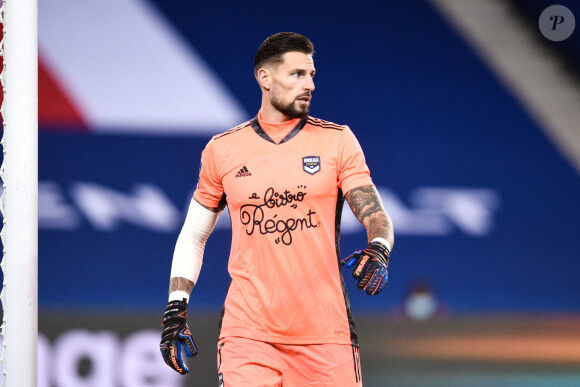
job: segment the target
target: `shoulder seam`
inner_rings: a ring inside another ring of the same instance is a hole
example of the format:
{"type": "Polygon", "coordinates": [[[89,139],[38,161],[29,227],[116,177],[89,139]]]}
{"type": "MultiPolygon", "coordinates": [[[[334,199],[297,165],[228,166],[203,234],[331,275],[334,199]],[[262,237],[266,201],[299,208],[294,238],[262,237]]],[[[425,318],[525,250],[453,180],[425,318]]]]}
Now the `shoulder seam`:
{"type": "Polygon", "coordinates": [[[343,125],[336,124],[331,122],[316,118],[312,117],[308,117],[308,121],[307,122],[311,125],[320,127],[326,129],[332,129],[341,131],[345,129],[345,126],[343,125]]]}
{"type": "Polygon", "coordinates": [[[250,121],[247,121],[233,128],[228,130],[225,132],[218,134],[213,137],[214,139],[218,139],[227,135],[238,131],[250,125],[250,121]]]}

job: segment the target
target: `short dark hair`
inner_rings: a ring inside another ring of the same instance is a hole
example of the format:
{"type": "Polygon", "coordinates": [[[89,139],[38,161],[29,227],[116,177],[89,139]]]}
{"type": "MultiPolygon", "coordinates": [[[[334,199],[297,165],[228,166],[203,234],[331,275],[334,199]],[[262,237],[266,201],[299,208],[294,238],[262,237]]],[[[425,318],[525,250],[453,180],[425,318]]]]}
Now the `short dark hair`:
{"type": "Polygon", "coordinates": [[[270,36],[261,44],[256,54],[254,64],[254,74],[257,75],[258,70],[266,63],[281,63],[283,55],[288,52],[300,52],[311,55],[314,54],[314,48],[312,42],[306,37],[300,34],[292,32],[281,32],[270,36]]]}

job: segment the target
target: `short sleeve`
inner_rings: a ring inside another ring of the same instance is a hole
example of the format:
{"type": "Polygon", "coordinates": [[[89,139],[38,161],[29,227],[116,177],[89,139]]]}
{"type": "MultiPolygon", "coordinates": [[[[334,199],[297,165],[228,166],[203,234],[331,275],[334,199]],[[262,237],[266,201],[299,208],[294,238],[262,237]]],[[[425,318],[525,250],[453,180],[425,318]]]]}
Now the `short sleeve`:
{"type": "Polygon", "coordinates": [[[338,185],[345,194],[355,188],[367,185],[373,185],[369,170],[361,147],[353,132],[346,126],[342,133],[342,138],[340,144],[339,155],[339,159],[338,185]]]}
{"type": "Polygon", "coordinates": [[[212,139],[206,146],[202,153],[198,184],[194,193],[194,198],[202,205],[210,208],[214,208],[218,207],[224,193],[221,177],[218,170],[215,155],[215,144],[212,139]]]}

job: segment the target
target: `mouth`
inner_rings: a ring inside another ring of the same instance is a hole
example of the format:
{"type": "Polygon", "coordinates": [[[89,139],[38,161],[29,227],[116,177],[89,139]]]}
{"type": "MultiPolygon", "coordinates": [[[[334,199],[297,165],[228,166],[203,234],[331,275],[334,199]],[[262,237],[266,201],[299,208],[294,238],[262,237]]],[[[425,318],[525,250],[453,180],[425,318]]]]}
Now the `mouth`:
{"type": "Polygon", "coordinates": [[[307,95],[299,97],[298,96],[297,101],[298,101],[302,103],[310,103],[311,99],[311,96],[307,95]]]}

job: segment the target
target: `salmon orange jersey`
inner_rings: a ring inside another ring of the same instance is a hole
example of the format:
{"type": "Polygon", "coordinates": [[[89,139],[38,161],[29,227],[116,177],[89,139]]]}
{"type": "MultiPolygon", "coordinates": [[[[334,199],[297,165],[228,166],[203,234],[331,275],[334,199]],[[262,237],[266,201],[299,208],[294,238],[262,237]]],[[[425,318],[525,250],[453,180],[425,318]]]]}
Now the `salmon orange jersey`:
{"type": "Polygon", "coordinates": [[[356,187],[373,184],[359,143],[349,127],[310,117],[295,119],[286,136],[277,143],[267,134],[267,125],[257,117],[224,133],[214,136],[203,151],[199,182],[193,197],[204,206],[215,208],[225,199],[231,219],[232,237],[228,269],[231,279],[225,302],[221,324],[220,337],[240,337],[280,344],[356,344],[357,340],[340,266],[339,230],[344,194],[356,187]]]}

